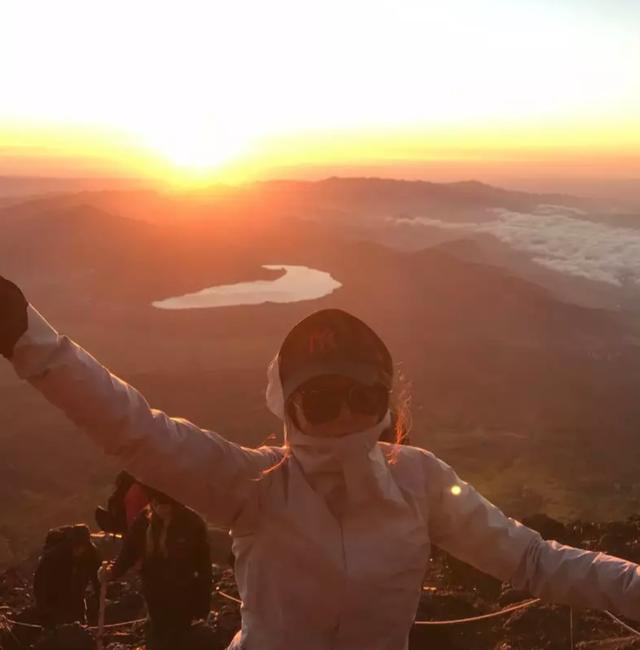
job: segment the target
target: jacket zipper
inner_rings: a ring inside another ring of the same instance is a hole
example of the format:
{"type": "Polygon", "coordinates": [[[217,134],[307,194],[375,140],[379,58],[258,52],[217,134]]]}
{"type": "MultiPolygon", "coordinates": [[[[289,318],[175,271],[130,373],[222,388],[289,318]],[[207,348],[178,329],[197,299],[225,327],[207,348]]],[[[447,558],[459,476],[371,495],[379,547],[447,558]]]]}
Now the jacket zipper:
{"type": "MultiPolygon", "coordinates": [[[[346,582],[347,570],[346,551],[345,547],[344,532],[343,526],[341,518],[337,518],[340,534],[340,538],[342,551],[343,571],[344,579],[346,582]]],[[[338,619],[333,630],[333,641],[331,645],[331,650],[337,650],[338,646],[338,637],[340,626],[341,610],[338,611],[338,619]]]]}

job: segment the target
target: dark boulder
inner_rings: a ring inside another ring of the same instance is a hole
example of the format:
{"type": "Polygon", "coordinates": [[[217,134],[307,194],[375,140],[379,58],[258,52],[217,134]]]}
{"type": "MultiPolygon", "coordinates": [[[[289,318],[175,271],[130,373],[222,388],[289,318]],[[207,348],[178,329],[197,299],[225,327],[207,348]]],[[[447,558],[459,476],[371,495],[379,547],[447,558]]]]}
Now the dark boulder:
{"type": "Polygon", "coordinates": [[[498,601],[499,607],[507,607],[511,605],[523,602],[531,598],[531,594],[527,591],[516,589],[506,586],[500,595],[498,601]]]}
{"type": "Polygon", "coordinates": [[[105,612],[105,623],[110,624],[136,620],[144,617],[146,609],[144,598],[141,594],[133,592],[125,592],[116,600],[110,600],[106,603],[105,612]]]}
{"type": "Polygon", "coordinates": [[[211,626],[203,622],[198,622],[192,626],[184,642],[185,647],[184,650],[224,650],[228,644],[211,626]]]}
{"type": "Polygon", "coordinates": [[[558,605],[534,605],[514,612],[505,622],[503,628],[504,641],[508,642],[514,650],[527,650],[531,648],[531,640],[536,639],[536,650],[565,650],[569,645],[570,628],[569,623],[569,608],[558,605]]]}
{"type": "Polygon", "coordinates": [[[572,536],[565,526],[565,525],[543,513],[539,513],[530,516],[524,517],[521,522],[526,526],[538,532],[546,540],[554,540],[563,543],[570,543],[572,536]]]}
{"type": "Polygon", "coordinates": [[[94,646],[94,640],[92,634],[78,623],[61,626],[48,633],[34,646],[34,650],[93,650],[94,646]]]}
{"type": "Polygon", "coordinates": [[[447,571],[447,578],[450,583],[476,592],[483,597],[488,598],[497,598],[501,590],[501,581],[452,556],[447,555],[445,564],[447,571]]]}

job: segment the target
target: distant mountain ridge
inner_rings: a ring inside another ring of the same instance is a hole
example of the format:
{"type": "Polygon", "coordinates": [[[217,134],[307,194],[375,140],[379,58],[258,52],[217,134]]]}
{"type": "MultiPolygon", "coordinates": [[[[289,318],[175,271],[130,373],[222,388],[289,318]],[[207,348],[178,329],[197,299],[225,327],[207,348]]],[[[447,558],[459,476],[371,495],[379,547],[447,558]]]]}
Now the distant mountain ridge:
{"type": "Polygon", "coordinates": [[[511,209],[531,209],[541,203],[555,203],[576,207],[589,206],[589,200],[561,194],[537,194],[503,189],[472,180],[452,183],[437,183],[426,181],[411,181],[377,178],[344,178],[334,177],[318,181],[300,181],[280,180],[262,181],[239,186],[214,186],[189,193],[168,193],[152,188],[140,181],[105,180],[103,188],[99,180],[89,179],[17,179],[0,177],[0,197],[7,193],[16,197],[18,193],[6,190],[14,183],[33,190],[23,193],[30,197],[29,202],[36,208],[40,200],[34,188],[48,188],[45,192],[62,196],[49,196],[44,199],[69,205],[82,201],[96,202],[107,199],[111,195],[143,192],[149,199],[154,193],[170,203],[183,201],[192,206],[206,200],[212,209],[235,202],[255,204],[259,200],[274,202],[280,207],[286,206],[299,207],[306,205],[340,208],[400,211],[415,208],[434,208],[447,206],[453,209],[500,207],[511,209]]]}
{"type": "Polygon", "coordinates": [[[118,189],[155,186],[156,184],[147,180],[124,177],[120,178],[98,177],[53,177],[31,176],[0,176],[0,197],[21,197],[48,194],[83,191],[93,191],[105,189],[118,189]]]}
{"type": "Polygon", "coordinates": [[[527,200],[535,200],[539,202],[548,202],[585,201],[582,198],[559,193],[534,193],[525,191],[509,190],[471,179],[453,182],[436,182],[424,180],[405,180],[376,177],[332,177],[317,181],[267,181],[263,183],[276,185],[281,183],[291,185],[325,187],[340,191],[359,193],[360,191],[372,192],[374,196],[388,194],[403,195],[412,194],[425,196],[432,195],[463,195],[473,200],[484,198],[505,198],[527,200]]]}

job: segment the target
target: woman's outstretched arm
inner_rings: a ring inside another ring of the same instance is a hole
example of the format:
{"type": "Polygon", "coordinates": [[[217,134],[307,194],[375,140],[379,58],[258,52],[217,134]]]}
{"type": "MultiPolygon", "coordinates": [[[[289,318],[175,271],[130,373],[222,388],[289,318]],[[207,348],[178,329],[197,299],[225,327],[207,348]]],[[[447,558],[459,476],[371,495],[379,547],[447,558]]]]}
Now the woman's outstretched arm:
{"type": "MultiPolygon", "coordinates": [[[[108,454],[117,457],[122,465],[142,481],[201,511],[215,525],[228,528],[238,514],[263,470],[275,464],[281,458],[278,450],[272,448],[248,449],[228,441],[214,432],[203,430],[188,421],[170,417],[160,411],[152,409],[137,390],[111,373],[82,348],[57,332],[33,307],[28,306],[27,329],[7,353],[19,377],[28,381],[84,431],[108,454]]],[[[6,314],[0,308],[0,331],[6,314]]]]}
{"type": "Polygon", "coordinates": [[[640,566],[606,554],[579,549],[542,539],[538,533],[509,518],[468,484],[461,480],[448,465],[425,451],[426,472],[429,482],[430,532],[432,541],[452,555],[495,577],[545,600],[581,607],[610,610],[640,621],[640,566]]]}

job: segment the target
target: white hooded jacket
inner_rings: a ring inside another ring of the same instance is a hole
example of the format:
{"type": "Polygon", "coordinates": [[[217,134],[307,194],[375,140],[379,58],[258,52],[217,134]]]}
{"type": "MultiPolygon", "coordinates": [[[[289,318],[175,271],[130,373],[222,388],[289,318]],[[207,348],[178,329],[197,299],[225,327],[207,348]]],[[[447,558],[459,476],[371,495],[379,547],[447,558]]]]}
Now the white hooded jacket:
{"type": "MultiPolygon", "coordinates": [[[[640,621],[640,571],[637,565],[610,556],[543,541],[538,534],[506,516],[456,475],[449,466],[425,450],[377,442],[378,428],[352,436],[331,450],[289,429],[290,454],[284,447],[243,448],[214,433],[150,408],[140,393],[112,374],[79,346],[57,332],[30,306],[28,330],[18,343],[12,361],[17,372],[60,408],[104,450],[144,482],[201,511],[212,524],[231,530],[236,561],[236,577],[242,601],[242,627],[229,648],[248,650],[406,650],[409,632],[416,612],[431,542],[479,569],[542,598],[576,606],[609,609],[640,621]]],[[[272,384],[267,398],[272,408],[278,412],[278,387],[272,384]]]]}

